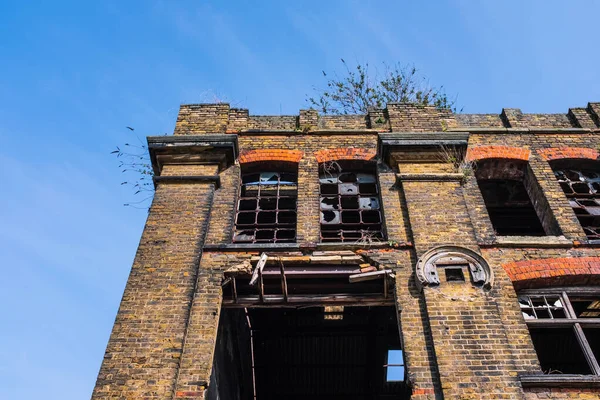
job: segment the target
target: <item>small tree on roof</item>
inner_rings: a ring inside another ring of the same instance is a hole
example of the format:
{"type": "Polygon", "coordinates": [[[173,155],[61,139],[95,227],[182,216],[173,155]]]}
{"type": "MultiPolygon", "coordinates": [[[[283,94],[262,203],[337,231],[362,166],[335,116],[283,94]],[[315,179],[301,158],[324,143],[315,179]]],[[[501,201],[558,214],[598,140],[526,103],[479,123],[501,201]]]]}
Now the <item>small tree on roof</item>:
{"type": "Polygon", "coordinates": [[[440,109],[454,110],[455,101],[449,99],[444,90],[443,86],[433,88],[425,77],[421,76],[414,66],[403,66],[398,63],[390,65],[384,63],[382,74],[377,70],[373,73],[369,68],[369,63],[358,64],[353,69],[341,58],[346,73],[342,76],[334,74],[332,78],[323,70],[323,75],[326,79],[326,89],[313,88],[317,95],[306,98],[310,106],[325,114],[366,114],[369,107],[383,108],[389,103],[399,102],[416,104],[424,106],[434,106],[440,109]]]}

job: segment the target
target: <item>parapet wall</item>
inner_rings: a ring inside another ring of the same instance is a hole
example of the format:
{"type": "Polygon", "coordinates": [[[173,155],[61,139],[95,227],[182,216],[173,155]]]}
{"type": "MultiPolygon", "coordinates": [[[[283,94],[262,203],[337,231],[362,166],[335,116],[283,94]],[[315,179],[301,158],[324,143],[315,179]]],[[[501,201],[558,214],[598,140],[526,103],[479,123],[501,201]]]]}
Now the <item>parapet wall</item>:
{"type": "Polygon", "coordinates": [[[412,104],[392,103],[383,109],[371,109],[367,114],[349,115],[321,115],[315,110],[300,110],[299,115],[271,116],[260,116],[250,115],[248,109],[232,108],[227,103],[213,104],[190,104],[181,106],[174,133],[176,135],[186,135],[208,133],[232,133],[260,131],[298,131],[296,132],[370,130],[378,132],[412,132],[469,130],[475,128],[502,129],[506,128],[527,129],[560,129],[579,128],[595,130],[600,128],[600,102],[591,102],[584,108],[570,108],[566,114],[525,114],[516,108],[505,108],[498,114],[458,114],[431,106],[421,106],[412,104]]]}

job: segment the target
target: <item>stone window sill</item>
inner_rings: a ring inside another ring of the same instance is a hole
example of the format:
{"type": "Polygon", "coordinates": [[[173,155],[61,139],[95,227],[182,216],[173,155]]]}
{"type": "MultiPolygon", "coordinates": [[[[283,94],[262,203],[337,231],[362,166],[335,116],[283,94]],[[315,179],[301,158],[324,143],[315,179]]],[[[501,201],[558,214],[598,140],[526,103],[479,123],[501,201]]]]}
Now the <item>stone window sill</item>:
{"type": "Polygon", "coordinates": [[[542,247],[555,248],[560,247],[569,248],[573,246],[573,241],[568,239],[563,236],[498,236],[492,243],[480,244],[483,247],[542,247]]]}
{"type": "Polygon", "coordinates": [[[299,249],[300,245],[296,243],[239,243],[235,244],[208,244],[204,246],[204,250],[229,250],[233,251],[238,250],[243,250],[247,251],[256,250],[258,251],[263,250],[292,250],[299,249]]]}
{"type": "Polygon", "coordinates": [[[532,387],[549,388],[555,387],[566,388],[600,388],[600,376],[591,375],[557,374],[555,375],[521,375],[519,378],[523,387],[526,388],[532,387]]]}

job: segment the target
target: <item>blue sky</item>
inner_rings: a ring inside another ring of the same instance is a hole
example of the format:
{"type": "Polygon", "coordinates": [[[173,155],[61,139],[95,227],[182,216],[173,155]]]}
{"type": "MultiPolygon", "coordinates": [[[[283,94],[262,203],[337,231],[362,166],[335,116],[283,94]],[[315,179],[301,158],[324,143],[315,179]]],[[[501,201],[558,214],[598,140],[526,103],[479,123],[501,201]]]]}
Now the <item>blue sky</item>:
{"type": "Polygon", "coordinates": [[[0,178],[3,182],[0,199],[0,246],[2,277],[0,284],[0,311],[4,328],[0,330],[0,399],[81,399],[90,397],[146,215],[145,211],[121,206],[132,199],[130,191],[119,184],[123,179],[110,152],[116,145],[133,140],[125,126],[133,126],[141,136],[172,132],[179,104],[227,100],[256,114],[297,114],[314,85],[323,85],[321,70],[340,70],[340,57],[351,63],[413,63],[436,85],[444,84],[449,94],[458,94],[458,103],[467,112],[501,113],[502,106],[520,108],[525,112],[562,112],[600,100],[600,53],[597,49],[597,19],[600,14],[600,1],[527,1],[477,2],[471,1],[407,2],[329,1],[112,1],[6,1],[0,3],[0,178]]]}

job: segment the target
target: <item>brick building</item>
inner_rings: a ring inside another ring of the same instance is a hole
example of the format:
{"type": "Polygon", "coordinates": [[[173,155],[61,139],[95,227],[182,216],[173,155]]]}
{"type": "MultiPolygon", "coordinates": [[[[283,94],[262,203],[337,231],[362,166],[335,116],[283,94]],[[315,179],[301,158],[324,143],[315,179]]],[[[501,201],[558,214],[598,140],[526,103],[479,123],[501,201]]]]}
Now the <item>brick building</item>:
{"type": "Polygon", "coordinates": [[[157,189],[94,390],[92,399],[529,399],[600,399],[600,103],[590,103],[584,108],[571,108],[567,114],[524,114],[518,109],[505,109],[499,114],[455,114],[429,107],[393,103],[364,115],[320,116],[315,110],[301,110],[297,116],[254,116],[225,104],[182,105],[173,136],[148,138],[157,189]]]}

